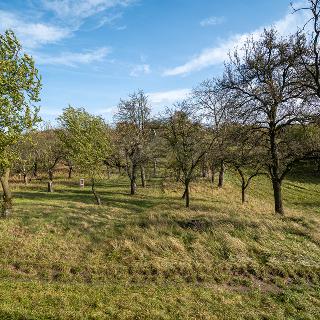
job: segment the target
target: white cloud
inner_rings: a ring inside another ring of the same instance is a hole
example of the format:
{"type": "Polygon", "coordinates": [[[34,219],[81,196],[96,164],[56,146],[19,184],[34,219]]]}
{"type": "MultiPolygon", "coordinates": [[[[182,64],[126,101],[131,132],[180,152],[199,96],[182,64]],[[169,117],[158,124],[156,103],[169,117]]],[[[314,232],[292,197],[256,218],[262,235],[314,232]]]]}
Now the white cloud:
{"type": "MultiPolygon", "coordinates": [[[[43,0],[38,4],[39,10],[33,11],[36,17],[44,9],[53,12],[56,17],[60,18],[60,21],[56,19],[55,24],[44,22],[34,22],[35,17],[31,15],[22,15],[4,10],[0,10],[0,33],[7,29],[12,29],[20,40],[25,48],[33,49],[51,43],[56,43],[70,36],[79,29],[84,19],[96,14],[101,13],[106,10],[118,7],[125,7],[137,0],[43,0]]],[[[112,26],[117,19],[121,19],[122,13],[114,13],[103,16],[98,23],[97,28],[107,24],[112,26]]],[[[123,24],[117,30],[122,30],[126,28],[123,24]]]]}
{"type": "Polygon", "coordinates": [[[151,70],[150,65],[146,64],[140,64],[142,65],[138,65],[134,66],[130,73],[130,76],[134,77],[138,77],[142,75],[150,74],[151,72],[151,70]]]}
{"type": "Polygon", "coordinates": [[[7,29],[12,29],[25,47],[30,48],[34,48],[44,44],[53,43],[57,42],[69,36],[70,34],[69,30],[64,28],[47,24],[41,23],[31,23],[24,20],[23,18],[12,13],[0,10],[0,31],[2,32],[7,29]]]}
{"type": "Polygon", "coordinates": [[[111,49],[107,47],[103,47],[98,49],[80,53],[74,52],[67,52],[54,56],[44,55],[40,55],[36,56],[36,60],[38,64],[53,65],[62,65],[74,67],[80,64],[89,64],[95,62],[99,62],[103,61],[106,56],[111,52],[111,49]]]}
{"type": "Polygon", "coordinates": [[[217,17],[213,16],[202,20],[200,23],[201,26],[204,27],[213,26],[221,24],[225,21],[225,17],[217,17]]]}
{"type": "Polygon", "coordinates": [[[69,19],[73,20],[84,19],[89,17],[98,13],[114,7],[120,6],[125,7],[132,3],[135,0],[42,0],[45,9],[52,11],[54,14],[62,19],[69,19]]]}
{"type": "MultiPolygon", "coordinates": [[[[228,59],[228,53],[236,48],[236,47],[241,48],[249,36],[257,39],[265,27],[266,28],[271,26],[264,26],[250,33],[238,34],[234,35],[223,41],[220,41],[218,45],[214,47],[205,49],[199,54],[193,57],[184,64],[176,67],[165,70],[163,74],[165,76],[171,76],[184,75],[194,71],[198,71],[208,67],[221,64],[228,59]]],[[[307,12],[301,11],[293,15],[290,10],[284,18],[276,22],[272,26],[278,31],[279,35],[284,36],[291,34],[296,31],[299,26],[301,27],[308,19],[307,12]]]]}
{"type": "Polygon", "coordinates": [[[191,93],[191,89],[183,88],[185,89],[181,89],[168,91],[159,92],[149,93],[147,95],[152,106],[157,107],[163,106],[170,105],[178,101],[185,99],[191,93]]]}

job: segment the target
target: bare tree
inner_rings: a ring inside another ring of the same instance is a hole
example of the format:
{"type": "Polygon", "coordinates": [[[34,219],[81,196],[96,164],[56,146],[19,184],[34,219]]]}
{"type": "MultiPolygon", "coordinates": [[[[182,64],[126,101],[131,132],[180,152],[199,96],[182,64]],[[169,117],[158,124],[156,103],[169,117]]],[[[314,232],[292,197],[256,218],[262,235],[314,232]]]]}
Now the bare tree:
{"type": "Polygon", "coordinates": [[[225,137],[226,124],[228,120],[227,115],[228,106],[232,104],[231,98],[233,98],[220,88],[218,79],[213,78],[204,81],[197,87],[193,90],[192,97],[192,102],[195,108],[196,108],[207,125],[210,133],[214,142],[213,146],[207,156],[208,160],[210,163],[212,178],[212,182],[214,182],[214,177],[215,169],[218,168],[219,172],[219,176],[218,187],[222,189],[224,182],[225,164],[225,160],[227,156],[226,152],[225,137]]]}
{"type": "Polygon", "coordinates": [[[237,49],[226,66],[224,77],[221,83],[222,89],[228,90],[233,94],[235,103],[231,110],[233,114],[238,121],[252,125],[254,129],[258,129],[265,133],[266,146],[268,153],[268,159],[267,163],[269,174],[272,182],[274,194],[275,212],[284,215],[282,200],[282,182],[291,167],[292,159],[288,158],[285,149],[285,141],[282,134],[288,127],[298,123],[308,123],[309,119],[318,111],[311,105],[306,103],[301,99],[302,91],[297,84],[299,76],[296,72],[296,65],[300,55],[295,48],[292,39],[279,39],[274,30],[265,30],[258,41],[250,38],[240,52],[237,49]]]}
{"type": "Polygon", "coordinates": [[[297,8],[292,4],[294,14],[300,11],[304,11],[307,13],[308,19],[302,29],[297,32],[295,40],[295,48],[299,55],[299,63],[297,64],[297,68],[300,75],[299,82],[306,91],[305,92],[309,98],[315,97],[320,98],[320,0],[307,0],[304,6],[297,8]]]}
{"type": "Polygon", "coordinates": [[[173,156],[175,169],[180,173],[179,179],[184,185],[184,190],[183,199],[185,197],[186,207],[190,207],[190,183],[196,178],[196,169],[206,153],[210,149],[211,145],[206,138],[206,131],[200,120],[194,114],[187,100],[176,105],[174,109],[167,109],[162,132],[163,136],[166,140],[173,156]]]}
{"type": "Polygon", "coordinates": [[[251,130],[250,126],[240,125],[235,124],[228,127],[227,133],[225,136],[228,153],[228,157],[226,160],[235,170],[239,176],[241,184],[241,200],[243,205],[246,201],[246,192],[252,180],[259,175],[267,173],[265,171],[266,154],[264,146],[261,142],[263,133],[251,130]]]}
{"type": "Polygon", "coordinates": [[[57,165],[62,158],[63,154],[63,147],[58,134],[58,130],[52,128],[48,123],[42,131],[35,132],[34,139],[37,146],[36,150],[37,156],[37,166],[39,166],[41,170],[46,172],[48,176],[48,192],[53,192],[53,185],[54,173],[57,165]]]}
{"type": "Polygon", "coordinates": [[[131,94],[127,100],[121,100],[118,106],[118,111],[115,117],[117,124],[117,136],[118,142],[125,154],[127,173],[130,179],[130,183],[131,189],[130,193],[134,195],[136,191],[137,170],[140,168],[142,187],[146,186],[145,171],[145,164],[147,159],[146,150],[148,142],[150,138],[150,129],[149,125],[150,117],[150,109],[147,97],[142,90],[136,93],[131,94]]]}

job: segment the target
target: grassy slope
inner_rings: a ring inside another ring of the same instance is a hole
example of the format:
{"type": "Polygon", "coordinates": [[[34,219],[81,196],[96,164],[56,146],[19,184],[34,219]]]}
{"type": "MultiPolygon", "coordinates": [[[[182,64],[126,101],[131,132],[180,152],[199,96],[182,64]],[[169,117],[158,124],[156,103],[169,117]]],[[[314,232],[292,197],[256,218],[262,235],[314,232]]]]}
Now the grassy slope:
{"type": "Polygon", "coordinates": [[[284,193],[286,200],[287,213],[283,219],[273,215],[270,186],[264,178],[255,181],[249,195],[249,203],[244,206],[239,205],[239,191],[236,180],[229,176],[224,191],[211,188],[209,183],[202,181],[192,187],[192,209],[186,211],[180,198],[181,190],[178,185],[153,181],[153,186],[141,191],[134,198],[127,195],[128,188],[126,179],[101,182],[100,188],[104,205],[100,207],[95,206],[88,189],[81,190],[70,182],[61,181],[53,194],[46,194],[44,184],[37,183],[27,186],[16,186],[16,211],[13,217],[0,223],[0,319],[320,319],[320,180],[310,175],[307,183],[302,183],[299,172],[286,182],[284,193]]]}

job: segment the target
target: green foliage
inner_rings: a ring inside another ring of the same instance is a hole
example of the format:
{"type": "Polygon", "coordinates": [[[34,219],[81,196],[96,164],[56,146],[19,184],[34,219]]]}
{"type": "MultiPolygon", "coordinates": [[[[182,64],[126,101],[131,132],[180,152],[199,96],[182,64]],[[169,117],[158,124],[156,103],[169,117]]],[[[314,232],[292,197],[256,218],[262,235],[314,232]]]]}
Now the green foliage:
{"type": "Polygon", "coordinates": [[[16,159],[15,159],[13,168],[15,173],[24,174],[22,175],[27,176],[32,170],[37,160],[37,145],[38,141],[32,138],[36,137],[35,136],[33,131],[22,136],[16,144],[12,147],[13,151],[16,155],[16,159]]]}
{"type": "Polygon", "coordinates": [[[72,107],[68,107],[58,119],[62,129],[60,133],[61,140],[65,145],[71,159],[81,172],[87,173],[92,178],[97,177],[98,176],[104,161],[110,153],[110,145],[109,130],[105,122],[101,117],[92,115],[80,108],[78,109],[72,107]]]}
{"type": "Polygon", "coordinates": [[[39,97],[41,86],[41,80],[34,63],[33,58],[23,52],[20,44],[13,31],[7,30],[4,34],[0,34],[0,129],[0,168],[10,167],[13,156],[12,152],[8,147],[16,143],[24,132],[30,129],[39,121],[38,114],[39,110],[35,104],[40,101],[39,97]]]}
{"type": "Polygon", "coordinates": [[[36,157],[36,161],[38,169],[43,171],[49,175],[49,179],[52,180],[52,177],[54,170],[61,159],[64,153],[63,144],[59,138],[59,130],[51,127],[50,124],[46,124],[43,129],[39,131],[33,132],[32,137],[35,148],[36,157]]]}

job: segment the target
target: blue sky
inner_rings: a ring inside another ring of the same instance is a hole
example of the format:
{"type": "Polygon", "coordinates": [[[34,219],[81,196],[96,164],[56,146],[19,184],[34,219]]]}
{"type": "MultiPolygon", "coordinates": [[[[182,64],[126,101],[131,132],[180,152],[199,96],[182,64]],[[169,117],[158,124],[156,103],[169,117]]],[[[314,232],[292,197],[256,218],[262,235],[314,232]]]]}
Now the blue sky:
{"type": "Polygon", "coordinates": [[[44,119],[52,120],[69,104],[76,107],[84,107],[93,113],[102,115],[110,121],[119,99],[138,89],[143,89],[149,96],[154,115],[160,112],[165,105],[169,105],[187,95],[190,89],[206,78],[221,74],[228,51],[235,46],[240,46],[249,34],[256,36],[266,27],[275,25],[282,36],[294,31],[305,19],[303,13],[291,15],[290,0],[159,0],[14,0],[8,1],[0,0],[0,31],[10,28],[16,32],[27,52],[32,54],[43,78],[43,85],[41,107],[41,115],[44,119]]]}

